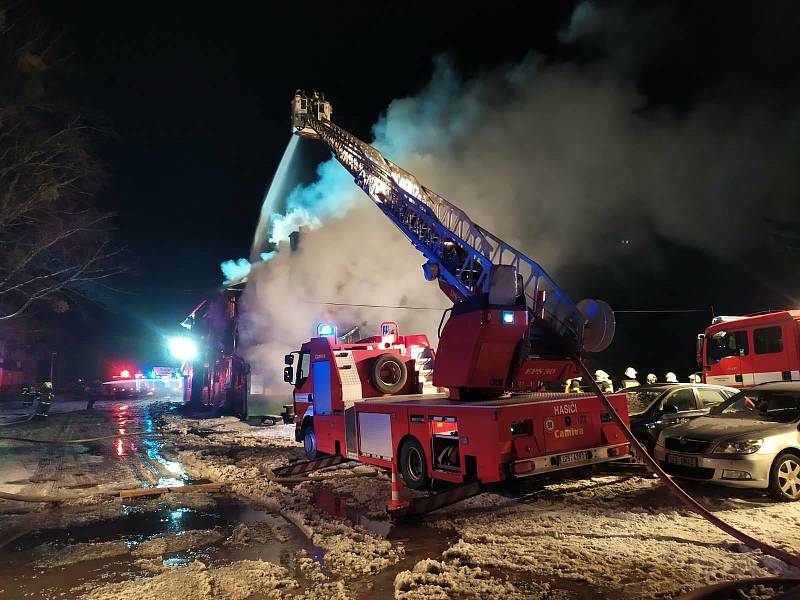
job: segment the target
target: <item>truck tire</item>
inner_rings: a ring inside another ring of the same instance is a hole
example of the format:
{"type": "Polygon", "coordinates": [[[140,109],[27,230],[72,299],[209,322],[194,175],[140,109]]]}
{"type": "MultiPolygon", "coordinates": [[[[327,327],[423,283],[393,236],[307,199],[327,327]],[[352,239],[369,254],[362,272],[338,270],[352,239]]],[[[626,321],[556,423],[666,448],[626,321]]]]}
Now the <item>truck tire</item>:
{"type": "Polygon", "coordinates": [[[425,490],[430,488],[431,480],[428,474],[426,456],[422,445],[414,438],[410,438],[404,442],[401,446],[399,454],[399,469],[402,476],[407,487],[414,490],[425,490]]]}
{"type": "Polygon", "coordinates": [[[315,460],[321,456],[321,455],[318,449],[316,435],[312,424],[307,424],[302,430],[301,435],[306,455],[309,460],[315,460]]]}
{"type": "Polygon", "coordinates": [[[800,458],[795,454],[788,452],[784,452],[777,456],[770,470],[769,485],[769,492],[771,496],[777,500],[787,502],[796,501],[800,500],[800,458]]]}
{"type": "Polygon", "coordinates": [[[370,370],[370,374],[373,385],[381,392],[387,394],[395,394],[404,388],[407,382],[408,376],[408,371],[406,365],[397,354],[385,353],[378,356],[374,361],[370,370]]]}

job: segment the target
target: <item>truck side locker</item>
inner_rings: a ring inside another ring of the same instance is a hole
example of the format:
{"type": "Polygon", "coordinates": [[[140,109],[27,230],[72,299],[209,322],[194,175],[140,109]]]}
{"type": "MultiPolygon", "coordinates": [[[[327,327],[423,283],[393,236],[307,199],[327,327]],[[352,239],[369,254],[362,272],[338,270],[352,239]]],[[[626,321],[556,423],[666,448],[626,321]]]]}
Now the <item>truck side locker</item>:
{"type": "MultiPolygon", "coordinates": [[[[344,418],[344,441],[346,457],[354,459],[358,457],[358,432],[355,402],[361,400],[363,395],[361,381],[355,359],[352,351],[346,350],[344,351],[335,351],[333,355],[335,360],[341,388],[344,418]]],[[[339,414],[336,410],[334,414],[339,414]]]]}

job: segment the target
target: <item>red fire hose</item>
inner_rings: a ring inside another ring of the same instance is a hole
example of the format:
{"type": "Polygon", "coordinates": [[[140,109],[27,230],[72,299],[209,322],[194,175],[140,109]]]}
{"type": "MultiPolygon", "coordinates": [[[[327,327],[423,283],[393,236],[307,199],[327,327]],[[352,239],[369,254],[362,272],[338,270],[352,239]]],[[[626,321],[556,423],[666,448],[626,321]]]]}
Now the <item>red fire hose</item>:
{"type": "Polygon", "coordinates": [[[740,531],[722,520],[708,510],[690,496],[664,471],[635,438],[629,428],[623,421],[611,403],[594,380],[587,368],[579,358],[574,358],[575,363],[582,375],[605,406],[614,421],[621,429],[633,448],[635,448],[637,453],[673,494],[679,498],[689,509],[697,513],[717,527],[726,533],[749,547],[759,549],[765,554],[770,555],[794,567],[800,568],[800,556],[792,554],[775,547],[759,541],[740,531]]]}

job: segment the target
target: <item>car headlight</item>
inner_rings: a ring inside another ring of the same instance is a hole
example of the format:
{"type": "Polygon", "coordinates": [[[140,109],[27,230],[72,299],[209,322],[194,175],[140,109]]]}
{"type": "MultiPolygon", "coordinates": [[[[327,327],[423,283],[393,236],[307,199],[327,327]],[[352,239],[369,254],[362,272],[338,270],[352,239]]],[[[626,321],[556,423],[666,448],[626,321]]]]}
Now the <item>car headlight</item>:
{"type": "Polygon", "coordinates": [[[740,440],[721,442],[716,445],[711,453],[736,454],[751,454],[757,452],[761,447],[763,443],[764,439],[756,439],[752,440],[740,440]]]}

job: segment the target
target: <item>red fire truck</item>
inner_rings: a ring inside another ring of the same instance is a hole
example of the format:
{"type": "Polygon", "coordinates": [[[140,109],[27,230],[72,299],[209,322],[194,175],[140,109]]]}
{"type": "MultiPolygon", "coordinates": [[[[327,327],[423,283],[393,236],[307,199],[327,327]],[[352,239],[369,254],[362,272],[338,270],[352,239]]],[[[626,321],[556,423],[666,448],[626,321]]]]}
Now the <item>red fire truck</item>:
{"type": "MultiPolygon", "coordinates": [[[[294,385],[297,440],[303,441],[310,460],[322,453],[398,470],[409,488],[426,489],[435,480],[485,484],[628,457],[629,443],[597,397],[586,394],[543,393],[545,382],[560,382],[576,374],[576,363],[585,353],[606,349],[613,336],[613,313],[603,301],[585,300],[576,306],[536,262],[469,219],[466,213],[427,188],[372,147],[330,122],[331,104],[318,95],[309,98],[298,91],[292,103],[293,132],[303,137],[322,140],[372,201],[428,260],[423,269],[426,279],[435,280],[454,305],[443,316],[435,352],[425,335],[401,335],[395,322],[382,323],[380,334],[354,343],[339,343],[333,325],[323,323],[316,336],[286,357],[284,380],[294,385]]],[[[627,406],[624,394],[610,397],[616,411],[627,421],[627,406]]]]}
{"type": "Polygon", "coordinates": [[[714,318],[711,325],[697,338],[697,360],[703,371],[703,378],[706,383],[737,387],[748,387],[767,382],[800,380],[800,310],[769,311],[745,316],[719,316],[714,318]]]}
{"type": "MultiPolygon", "coordinates": [[[[433,479],[455,483],[477,480],[485,484],[618,459],[628,455],[628,443],[596,397],[588,394],[522,393],[478,400],[456,400],[446,393],[439,393],[430,383],[436,355],[425,335],[400,336],[396,322],[381,323],[381,336],[367,338],[351,344],[337,343],[335,333],[310,339],[296,352],[286,356],[285,378],[295,386],[296,438],[303,441],[309,459],[317,458],[320,452],[399,470],[408,488],[428,489],[433,479]]],[[[627,419],[627,405],[624,393],[609,397],[618,412],[627,419]]],[[[325,323],[323,333],[336,331],[325,323]]]]}

